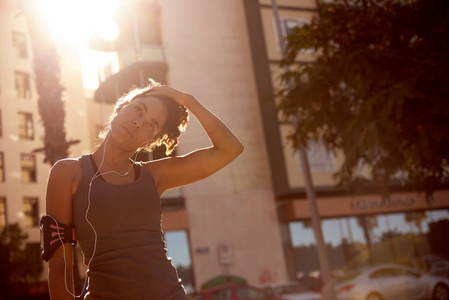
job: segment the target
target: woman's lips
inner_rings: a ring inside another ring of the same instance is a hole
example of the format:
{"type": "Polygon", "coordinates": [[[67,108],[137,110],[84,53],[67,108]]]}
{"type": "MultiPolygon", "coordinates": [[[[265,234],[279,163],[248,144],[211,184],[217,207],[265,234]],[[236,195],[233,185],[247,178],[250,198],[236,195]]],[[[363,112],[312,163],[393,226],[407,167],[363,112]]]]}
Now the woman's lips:
{"type": "Polygon", "coordinates": [[[127,127],[123,126],[123,128],[129,137],[133,138],[133,134],[131,132],[127,127]]]}

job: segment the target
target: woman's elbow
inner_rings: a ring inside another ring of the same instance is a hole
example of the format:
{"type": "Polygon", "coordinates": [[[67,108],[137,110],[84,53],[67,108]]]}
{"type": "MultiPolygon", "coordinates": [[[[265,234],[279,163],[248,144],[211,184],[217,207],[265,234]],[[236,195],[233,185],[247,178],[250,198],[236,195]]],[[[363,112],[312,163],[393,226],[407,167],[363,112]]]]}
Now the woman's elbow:
{"type": "Polygon", "coordinates": [[[233,159],[237,158],[244,150],[244,148],[243,144],[239,141],[237,140],[234,146],[233,147],[232,153],[233,155],[233,159]]]}
{"type": "Polygon", "coordinates": [[[239,141],[237,148],[237,156],[238,156],[243,153],[244,149],[244,145],[239,141]]]}

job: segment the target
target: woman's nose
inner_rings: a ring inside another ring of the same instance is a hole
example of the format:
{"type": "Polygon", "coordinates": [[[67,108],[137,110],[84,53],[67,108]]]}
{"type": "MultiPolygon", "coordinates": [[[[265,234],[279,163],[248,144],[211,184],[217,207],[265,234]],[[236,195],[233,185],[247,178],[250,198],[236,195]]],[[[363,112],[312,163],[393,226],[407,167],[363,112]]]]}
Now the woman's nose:
{"type": "Polygon", "coordinates": [[[138,119],[136,119],[133,121],[133,125],[138,129],[140,129],[142,125],[142,120],[138,119]]]}

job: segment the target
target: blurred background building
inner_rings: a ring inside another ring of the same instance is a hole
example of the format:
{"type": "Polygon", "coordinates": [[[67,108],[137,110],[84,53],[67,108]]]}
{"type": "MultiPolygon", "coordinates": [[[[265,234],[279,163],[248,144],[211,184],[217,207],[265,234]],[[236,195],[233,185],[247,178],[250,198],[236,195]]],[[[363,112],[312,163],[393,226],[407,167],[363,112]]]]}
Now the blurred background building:
{"type": "MultiPolygon", "coordinates": [[[[97,135],[102,130],[116,99],[133,85],[142,87],[148,77],[193,94],[224,121],[245,145],[245,152],[234,162],[216,174],[200,182],[168,192],[163,195],[163,228],[169,252],[188,291],[197,289],[210,278],[225,274],[239,275],[254,285],[317,277],[319,270],[315,239],[312,231],[303,175],[294,151],[285,138],[291,125],[276,119],[274,95],[279,78],[280,44],[293,27],[308,23],[316,13],[317,2],[313,0],[288,0],[278,1],[283,36],[279,36],[275,28],[272,2],[267,0],[191,1],[142,1],[125,1],[116,18],[121,33],[113,42],[94,35],[90,40],[90,49],[97,59],[92,66],[99,81],[97,88],[85,88],[79,53],[63,43],[57,43],[60,55],[66,116],[65,128],[69,137],[82,141],[71,148],[71,158],[93,151],[98,143],[97,135]]],[[[333,271],[344,268],[391,261],[411,262],[414,258],[425,255],[447,253],[448,247],[443,235],[448,230],[449,214],[449,190],[438,190],[431,198],[411,191],[405,183],[393,187],[393,193],[388,201],[383,199],[372,189],[358,196],[347,190],[335,187],[332,175],[339,167],[342,157],[327,152],[318,142],[307,150],[316,191],[324,238],[333,271]]],[[[41,147],[42,130],[36,103],[36,93],[33,80],[31,47],[24,20],[18,15],[13,1],[2,0],[0,7],[0,216],[0,226],[18,221],[29,235],[29,245],[39,254],[39,219],[45,212],[45,189],[50,168],[34,150],[41,147]]],[[[208,146],[209,142],[195,118],[191,118],[187,131],[175,153],[181,155],[200,147],[208,146]]],[[[146,160],[162,157],[163,150],[140,155],[139,159],[146,160]]],[[[314,53],[309,52],[298,58],[302,62],[312,61],[314,53]]]]}
{"type": "MultiPolygon", "coordinates": [[[[43,162],[44,154],[35,150],[43,148],[42,139],[44,132],[40,118],[37,101],[38,97],[34,81],[32,47],[24,18],[19,13],[14,1],[2,1],[0,3],[0,80],[0,226],[2,230],[6,224],[19,223],[20,227],[28,234],[27,249],[27,254],[40,259],[40,241],[39,222],[41,217],[45,212],[45,199],[46,185],[51,165],[43,162]]],[[[75,137],[81,142],[69,149],[74,156],[91,150],[87,119],[87,109],[81,73],[81,66],[78,52],[61,44],[59,48],[62,68],[61,77],[66,90],[63,99],[67,113],[65,120],[65,128],[68,135],[75,137]]]]}

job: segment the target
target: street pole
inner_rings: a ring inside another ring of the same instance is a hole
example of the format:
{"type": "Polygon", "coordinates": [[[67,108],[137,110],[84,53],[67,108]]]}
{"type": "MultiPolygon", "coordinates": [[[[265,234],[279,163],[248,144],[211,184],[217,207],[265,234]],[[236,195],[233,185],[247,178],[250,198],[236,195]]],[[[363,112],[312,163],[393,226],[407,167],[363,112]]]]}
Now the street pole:
{"type": "MultiPolygon", "coordinates": [[[[330,283],[331,277],[331,271],[329,261],[323,236],[321,228],[321,224],[316,201],[316,196],[312,180],[307,154],[304,147],[300,144],[298,149],[295,150],[298,159],[300,163],[305,180],[306,193],[310,209],[312,225],[317,244],[318,255],[322,278],[324,284],[330,283]]],[[[283,57],[285,53],[285,45],[282,39],[282,32],[278,8],[277,4],[277,0],[272,0],[272,7],[276,25],[279,40],[279,44],[281,51],[283,57]]],[[[284,66],[285,70],[289,72],[289,66],[284,66]]],[[[301,120],[294,120],[298,122],[301,120]]]]}

